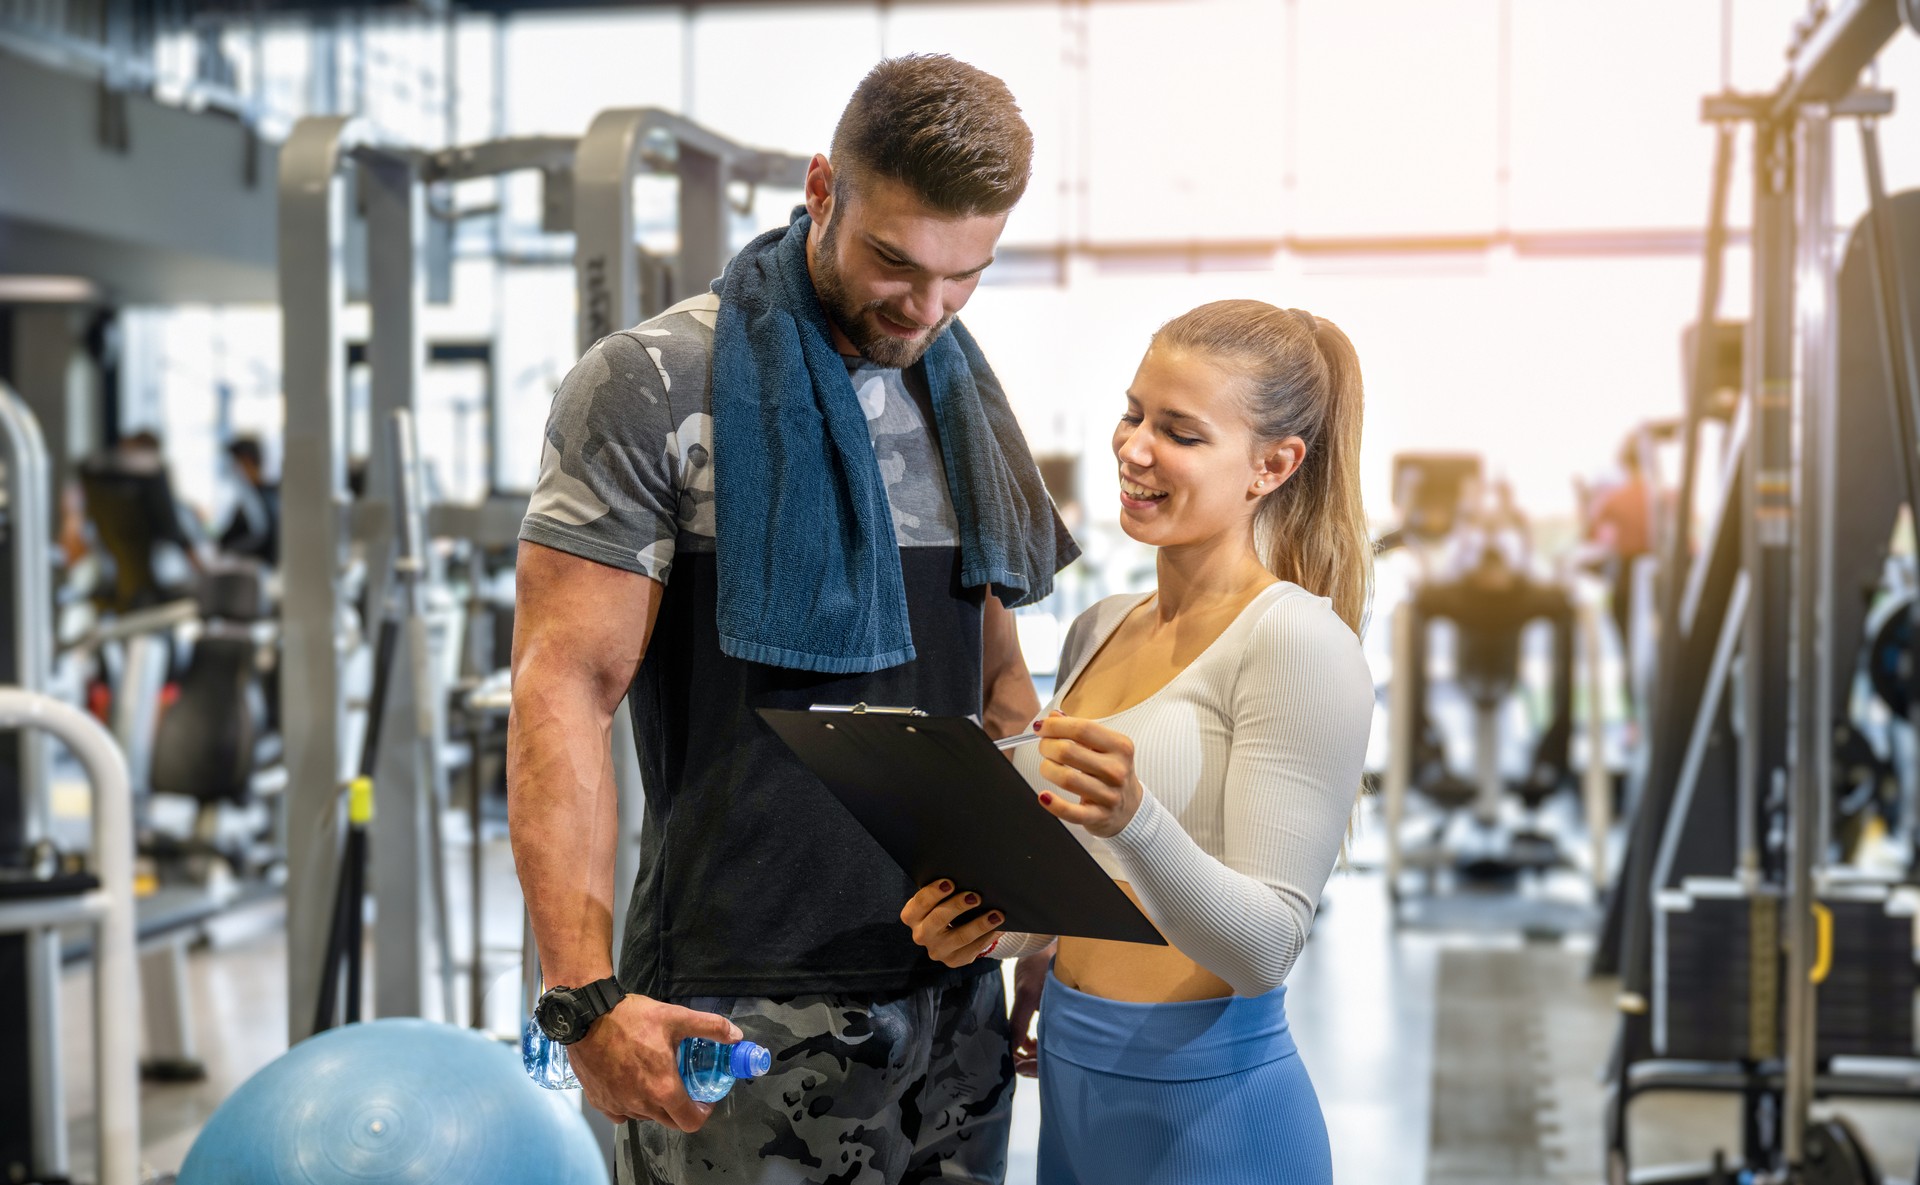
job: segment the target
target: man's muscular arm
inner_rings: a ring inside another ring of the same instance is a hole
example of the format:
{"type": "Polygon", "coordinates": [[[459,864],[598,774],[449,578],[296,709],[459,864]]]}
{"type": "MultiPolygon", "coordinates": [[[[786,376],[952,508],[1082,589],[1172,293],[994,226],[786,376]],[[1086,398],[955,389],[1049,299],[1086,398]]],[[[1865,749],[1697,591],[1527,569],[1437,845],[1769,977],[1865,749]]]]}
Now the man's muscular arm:
{"type": "Polygon", "coordinates": [[[991,737],[1002,738],[1026,731],[1039,713],[1040,704],[1018,643],[1014,614],[990,590],[986,599],[983,629],[983,684],[984,692],[983,727],[991,737]]]}
{"type": "MultiPolygon", "coordinates": [[[[613,714],[638,668],[657,617],[664,586],[652,579],[524,541],[518,553],[508,752],[509,825],[514,857],[547,985],[579,987],[610,975],[615,853],[621,829],[609,746],[613,714]]],[[[688,1132],[701,1127],[710,1108],[691,1102],[677,1077],[676,1050],[682,1036],[738,1041],[740,1033],[725,1019],[630,994],[569,1049],[569,1059],[590,1103],[616,1121],[628,1117],[664,1122],[688,1132]]]]}

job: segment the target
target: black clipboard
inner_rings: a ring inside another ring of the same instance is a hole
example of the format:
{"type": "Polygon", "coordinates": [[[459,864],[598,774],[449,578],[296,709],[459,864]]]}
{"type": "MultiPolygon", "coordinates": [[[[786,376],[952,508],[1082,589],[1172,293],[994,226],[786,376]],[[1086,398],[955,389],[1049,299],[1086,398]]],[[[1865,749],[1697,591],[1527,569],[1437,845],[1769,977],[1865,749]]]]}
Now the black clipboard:
{"type": "Polygon", "coordinates": [[[1155,927],[1056,817],[1039,804],[1032,789],[982,729],[969,718],[928,716],[901,710],[860,707],[809,711],[760,709],[758,714],[918,885],[944,877],[983,896],[984,907],[1002,910],[1005,930],[1167,945],[1155,927]]]}

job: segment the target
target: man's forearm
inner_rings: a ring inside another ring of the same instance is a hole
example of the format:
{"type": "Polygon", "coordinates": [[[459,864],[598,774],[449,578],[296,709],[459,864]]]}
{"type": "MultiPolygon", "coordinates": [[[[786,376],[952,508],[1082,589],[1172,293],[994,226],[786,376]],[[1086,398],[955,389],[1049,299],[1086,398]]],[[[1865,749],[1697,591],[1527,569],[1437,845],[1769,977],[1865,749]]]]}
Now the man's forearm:
{"type": "Polygon", "coordinates": [[[997,739],[1026,731],[1039,712],[1040,703],[1031,678],[1023,662],[1016,662],[993,673],[986,690],[983,718],[985,730],[997,739]]]}
{"type": "Polygon", "coordinates": [[[983,727],[994,738],[1006,737],[1025,731],[1038,713],[1040,705],[1019,644],[1015,615],[990,593],[983,623],[983,727]]]}
{"type": "Polygon", "coordinates": [[[517,673],[508,742],[509,825],[514,857],[546,983],[579,986],[612,974],[613,878],[619,824],[617,799],[609,750],[610,718],[587,689],[570,689],[534,671],[517,673]]]}

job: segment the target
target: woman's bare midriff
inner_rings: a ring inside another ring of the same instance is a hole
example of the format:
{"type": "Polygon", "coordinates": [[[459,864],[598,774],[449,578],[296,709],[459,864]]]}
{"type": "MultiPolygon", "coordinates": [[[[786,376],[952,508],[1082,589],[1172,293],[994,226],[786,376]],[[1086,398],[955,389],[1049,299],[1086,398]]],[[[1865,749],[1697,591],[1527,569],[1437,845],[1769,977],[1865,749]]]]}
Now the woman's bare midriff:
{"type": "MultiPolygon", "coordinates": [[[[1230,986],[1170,945],[1156,946],[1094,939],[1061,937],[1055,959],[1053,972],[1065,985],[1088,994],[1124,1002],[1163,1003],[1219,998],[1234,994],[1230,986]]],[[[1120,886],[1138,905],[1138,899],[1129,885],[1121,881],[1120,886]]]]}

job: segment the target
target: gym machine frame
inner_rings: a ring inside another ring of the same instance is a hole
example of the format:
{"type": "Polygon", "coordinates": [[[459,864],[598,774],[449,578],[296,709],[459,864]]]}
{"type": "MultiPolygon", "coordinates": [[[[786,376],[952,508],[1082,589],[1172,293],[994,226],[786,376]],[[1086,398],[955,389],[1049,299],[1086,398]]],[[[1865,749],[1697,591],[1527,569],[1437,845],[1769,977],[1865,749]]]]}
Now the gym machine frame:
{"type": "Polygon", "coordinates": [[[1835,117],[1861,118],[1868,170],[1881,329],[1906,496],[1920,507],[1913,424],[1920,409],[1911,326],[1884,211],[1872,121],[1892,110],[1889,94],[1853,89],[1859,74],[1900,26],[1896,0],[1855,0],[1826,15],[1797,46],[1788,76],[1773,95],[1709,97],[1703,115],[1718,125],[1713,193],[1676,515],[1663,535],[1662,632],[1646,785],[1596,968],[1605,972],[1619,935],[1622,1025],[1611,1074],[1608,1114],[1608,1181],[1731,1181],[1726,1165],[1649,1175],[1631,1171],[1627,1114],[1634,1096],[1655,1091],[1734,1092],[1742,1096],[1742,1165],[1775,1182],[1856,1179],[1830,1176],[1842,1152],[1808,1114],[1816,1097],[1920,1098],[1909,1064],[1892,1073],[1824,1073],[1819,1070],[1815,1010],[1824,944],[1815,924],[1833,793],[1834,627],[1838,441],[1837,265],[1832,245],[1831,124],[1835,117]],[[1651,1057],[1652,898],[1668,884],[1677,861],[1697,863],[1703,827],[1687,828],[1705,762],[1730,721],[1734,687],[1740,698],[1738,743],[1733,757],[1732,852],[1722,852],[1748,893],[1775,878],[1782,883],[1777,916],[1754,906],[1754,975],[1783,979],[1786,995],[1755,1018],[1761,1060],[1730,1063],[1664,1062],[1651,1057]],[[1735,124],[1754,125],[1753,309],[1745,363],[1745,395],[1728,434],[1727,495],[1696,562],[1688,533],[1703,416],[1713,387],[1715,334],[1710,332],[1720,301],[1735,124]],[[1761,822],[1770,809],[1786,819],[1785,868],[1769,869],[1761,822]]]}
{"type": "MultiPolygon", "coordinates": [[[[84,768],[91,791],[92,861],[98,885],[82,892],[0,905],[0,934],[25,934],[52,968],[57,988],[59,928],[78,923],[94,929],[94,1065],[99,1184],[134,1185],[139,1181],[139,987],[134,935],[133,828],[130,784],[124,759],[109,733],[84,712],[46,694],[17,687],[0,687],[0,729],[45,731],[62,740],[84,768]]],[[[29,1058],[30,1080],[53,1093],[34,1098],[35,1160],[30,1180],[66,1181],[67,1144],[60,1095],[62,1073],[58,1058],[58,998],[36,1005],[54,1028],[36,1036],[29,1058]]]]}
{"type": "MultiPolygon", "coordinates": [[[[1608,888],[1607,836],[1612,825],[1612,782],[1604,760],[1603,686],[1600,669],[1598,616],[1589,598],[1570,595],[1567,621],[1556,621],[1555,718],[1549,728],[1565,725],[1569,732],[1565,748],[1570,754],[1572,729],[1584,726],[1585,759],[1578,781],[1587,832],[1589,877],[1596,897],[1608,888]],[[1586,711],[1583,724],[1574,722],[1571,704],[1576,669],[1585,675],[1586,711]]],[[[1390,898],[1398,905],[1402,897],[1401,880],[1409,861],[1404,829],[1407,803],[1413,789],[1415,756],[1428,715],[1424,702],[1428,682],[1424,674],[1428,624],[1445,614],[1423,612],[1417,605],[1416,598],[1396,608],[1391,618],[1392,671],[1387,712],[1391,734],[1388,762],[1382,784],[1387,849],[1385,875],[1390,898]]],[[[1476,820],[1487,827],[1497,822],[1507,791],[1498,763],[1498,718],[1476,712],[1476,780],[1480,788],[1472,807],[1476,820]]],[[[1531,615],[1526,624],[1545,619],[1543,615],[1531,615]]]]}
{"type": "MultiPolygon", "coordinates": [[[[298,122],[280,156],[280,276],[286,404],[283,678],[308,696],[310,711],[288,713],[288,911],[290,1040],[309,1036],[326,951],[348,772],[344,673],[352,630],[341,629],[350,543],[358,538],[368,554],[367,605],[385,603],[378,561],[395,531],[389,434],[375,432],[366,497],[356,506],[346,498],[347,424],[344,373],[347,353],[341,327],[350,176],[357,174],[367,233],[371,417],[381,425],[414,406],[425,350],[418,320],[426,267],[424,185],[536,169],[544,175],[544,229],[574,232],[578,304],[576,347],[581,354],[607,333],[635,324],[670,300],[700,293],[730,257],[731,183],[800,188],[809,159],[738,145],[670,112],[648,108],[608,110],[595,117],[584,136],[510,139],[423,153],[374,146],[350,117],[311,117],[298,122]],[[632,200],[634,181],[646,172],[677,175],[680,248],[674,273],[689,280],[683,293],[643,273],[632,200]]],[[[387,696],[377,772],[379,833],[370,846],[376,897],[374,1016],[425,1014],[429,946],[438,945],[443,1017],[456,1020],[438,827],[448,790],[440,749],[449,704],[427,661],[397,668],[387,696]]],[[[420,507],[422,537],[457,535],[499,545],[516,540],[525,498],[495,498],[481,505],[420,507]]],[[[620,816],[633,829],[643,815],[637,754],[624,702],[611,731],[620,816]]],[[[616,848],[615,950],[638,864],[638,845],[629,834],[616,848]]],[[[524,943],[523,981],[538,985],[531,940],[524,943]]],[[[475,928],[471,975],[483,974],[483,945],[475,928]]]]}
{"type": "Polygon", "coordinates": [[[49,762],[41,731],[60,738],[80,761],[91,786],[91,873],[71,879],[64,891],[0,902],[0,937],[21,942],[25,955],[24,1066],[28,1095],[23,1113],[7,1118],[23,1125],[28,1162],[4,1167],[30,1181],[64,1181],[70,1175],[60,1017],[60,928],[78,923],[93,927],[94,1005],[94,1081],[101,1185],[134,1185],[138,1179],[139,985],[135,944],[132,793],[125,761],[107,732],[88,715],[45,694],[52,663],[53,642],[48,459],[39,428],[26,403],[0,382],[0,470],[4,475],[8,585],[12,603],[11,686],[0,687],[0,730],[20,732],[17,748],[22,837],[29,845],[50,837],[49,762]]]}

